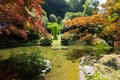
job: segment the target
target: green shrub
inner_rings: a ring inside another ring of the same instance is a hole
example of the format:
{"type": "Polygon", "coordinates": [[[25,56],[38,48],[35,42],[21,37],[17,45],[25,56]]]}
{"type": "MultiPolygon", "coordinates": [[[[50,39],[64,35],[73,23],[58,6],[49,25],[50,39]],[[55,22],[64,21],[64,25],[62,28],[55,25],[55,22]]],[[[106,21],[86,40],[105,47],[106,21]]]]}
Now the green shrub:
{"type": "Polygon", "coordinates": [[[47,26],[48,29],[52,29],[54,26],[58,27],[58,29],[59,31],[63,29],[62,24],[59,24],[55,22],[50,23],[52,22],[49,22],[47,26]]]}
{"type": "Polygon", "coordinates": [[[108,20],[112,21],[113,22],[119,19],[119,14],[117,13],[112,13],[109,17],[108,15],[108,20]]]}
{"type": "Polygon", "coordinates": [[[99,43],[98,42],[95,46],[94,45],[92,49],[91,54],[98,56],[101,56],[99,55],[103,54],[107,53],[110,49],[111,47],[106,43],[101,43],[103,42],[99,43]]]}
{"type": "Polygon", "coordinates": [[[86,76],[86,80],[110,80],[101,75],[97,72],[95,74],[90,76],[86,76]]]}
{"type": "Polygon", "coordinates": [[[64,45],[71,45],[75,44],[76,41],[79,40],[79,35],[75,34],[63,34],[61,37],[61,44],[64,45]]]}
{"type": "Polygon", "coordinates": [[[43,46],[51,46],[52,42],[52,39],[50,38],[42,37],[40,40],[40,45],[43,46]]]}
{"type": "Polygon", "coordinates": [[[101,56],[101,54],[105,54],[109,51],[110,47],[108,44],[100,43],[98,43],[94,46],[82,46],[82,48],[75,48],[67,54],[68,58],[71,59],[77,59],[83,56],[83,55],[87,55],[96,56],[97,58],[101,56]]]}
{"type": "Polygon", "coordinates": [[[61,42],[62,45],[69,45],[69,43],[68,39],[62,39],[61,42]]]}
{"type": "Polygon", "coordinates": [[[44,56],[42,54],[41,50],[36,48],[33,48],[29,49],[29,51],[27,50],[22,50],[17,52],[17,54],[14,52],[12,53],[9,59],[9,64],[8,62],[9,66],[14,74],[18,76],[18,78],[20,78],[22,80],[26,80],[26,79],[34,77],[41,73],[42,70],[45,69],[45,65],[44,67],[45,64],[43,60],[44,60],[44,56]]]}
{"type": "Polygon", "coordinates": [[[63,27],[62,28],[62,24],[59,24],[55,22],[49,22],[47,28],[50,30],[52,31],[50,31],[53,36],[54,36],[54,40],[57,40],[59,38],[57,36],[59,31],[61,31],[63,27]]]}

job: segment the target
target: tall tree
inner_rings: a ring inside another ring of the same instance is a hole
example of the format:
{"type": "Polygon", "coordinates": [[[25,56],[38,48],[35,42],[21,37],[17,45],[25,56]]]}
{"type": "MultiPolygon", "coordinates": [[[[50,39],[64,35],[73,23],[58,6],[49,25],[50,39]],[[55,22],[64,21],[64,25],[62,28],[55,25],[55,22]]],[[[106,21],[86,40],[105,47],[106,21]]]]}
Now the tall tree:
{"type": "Polygon", "coordinates": [[[107,14],[105,15],[101,15],[99,14],[88,17],[81,17],[75,18],[66,22],[65,21],[65,25],[69,27],[70,28],[68,32],[66,33],[76,33],[80,34],[81,38],[81,39],[85,40],[87,39],[91,39],[91,36],[94,34],[96,34],[95,29],[99,28],[97,34],[99,35],[97,36],[103,39],[112,47],[111,50],[112,52],[114,49],[114,42],[119,41],[120,39],[120,0],[108,0],[105,6],[107,11],[107,14]],[[101,26],[97,27],[98,24],[104,25],[105,26],[101,26]]]}
{"type": "Polygon", "coordinates": [[[66,21],[64,24],[69,28],[67,32],[64,33],[69,34],[70,34],[74,33],[79,34],[80,38],[85,41],[92,41],[93,40],[92,37],[95,33],[96,35],[96,31],[95,31],[97,27],[97,25],[101,24],[102,25],[106,22],[106,18],[103,18],[102,15],[98,14],[95,14],[97,15],[93,15],[88,17],[78,17],[74,18],[71,20],[66,21]]]}
{"type": "Polygon", "coordinates": [[[109,45],[112,46],[111,51],[115,50],[114,49],[114,43],[115,41],[119,41],[120,39],[120,0],[108,0],[105,6],[106,6],[107,12],[108,23],[104,29],[103,30],[101,34],[100,33],[100,37],[104,39],[105,41],[106,39],[106,43],[107,41],[109,45]]]}
{"type": "Polygon", "coordinates": [[[83,10],[83,5],[85,2],[85,0],[68,0],[69,6],[70,4],[71,10],[69,11],[76,12],[82,12],[83,10]]]}
{"type": "Polygon", "coordinates": [[[82,11],[88,15],[92,15],[94,11],[98,10],[98,6],[99,2],[98,0],[86,0],[84,6],[83,4],[84,11],[82,11]]]}
{"type": "Polygon", "coordinates": [[[44,27],[43,28],[43,23],[41,19],[42,17],[42,9],[40,5],[39,4],[39,3],[43,3],[43,0],[11,0],[13,1],[5,0],[0,0],[0,41],[18,40],[23,39],[21,40],[25,39],[29,39],[29,38],[31,35],[42,36],[42,35],[47,36],[48,34],[48,33],[44,27]]]}
{"type": "Polygon", "coordinates": [[[66,0],[44,0],[45,2],[46,3],[42,5],[43,9],[46,11],[48,16],[51,14],[56,14],[54,15],[59,16],[63,17],[66,12],[70,10],[70,6],[67,4],[66,0]]]}

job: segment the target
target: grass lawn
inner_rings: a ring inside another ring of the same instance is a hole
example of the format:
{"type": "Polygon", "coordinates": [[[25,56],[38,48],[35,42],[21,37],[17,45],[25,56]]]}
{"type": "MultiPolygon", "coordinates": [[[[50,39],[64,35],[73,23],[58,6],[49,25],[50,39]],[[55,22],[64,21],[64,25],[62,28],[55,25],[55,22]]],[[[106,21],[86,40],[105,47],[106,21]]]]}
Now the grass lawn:
{"type": "MultiPolygon", "coordinates": [[[[78,67],[79,63],[79,60],[73,61],[67,59],[65,55],[68,51],[72,50],[74,46],[69,46],[69,49],[67,50],[54,50],[50,49],[53,47],[46,47],[36,46],[34,47],[39,47],[44,53],[47,59],[51,61],[52,67],[51,71],[47,74],[45,80],[80,80],[78,79],[79,77],[79,71],[78,67]]],[[[6,49],[0,50],[0,60],[6,59],[8,58],[10,54],[9,52],[11,51],[15,51],[17,52],[18,50],[22,50],[20,49],[24,47],[16,47],[18,48],[6,49]]],[[[28,48],[28,49],[31,47],[25,47],[23,48],[28,48]]]]}

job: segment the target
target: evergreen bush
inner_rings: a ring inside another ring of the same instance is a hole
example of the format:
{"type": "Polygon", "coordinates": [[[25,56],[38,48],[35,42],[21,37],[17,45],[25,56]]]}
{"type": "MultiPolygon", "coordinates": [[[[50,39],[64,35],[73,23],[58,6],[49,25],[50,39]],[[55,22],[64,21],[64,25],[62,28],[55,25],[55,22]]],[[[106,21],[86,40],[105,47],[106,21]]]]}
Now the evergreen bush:
{"type": "Polygon", "coordinates": [[[52,42],[52,39],[50,38],[42,37],[40,40],[40,45],[43,46],[51,46],[52,42]]]}
{"type": "Polygon", "coordinates": [[[29,51],[25,49],[18,52],[17,51],[17,55],[16,52],[13,52],[10,57],[9,60],[8,64],[12,72],[13,73],[18,76],[18,78],[22,79],[20,80],[25,80],[29,78],[32,78],[36,76],[41,73],[41,71],[45,69],[45,64],[43,60],[44,60],[44,56],[42,54],[41,50],[37,48],[31,48],[31,50],[29,50],[29,51]]]}

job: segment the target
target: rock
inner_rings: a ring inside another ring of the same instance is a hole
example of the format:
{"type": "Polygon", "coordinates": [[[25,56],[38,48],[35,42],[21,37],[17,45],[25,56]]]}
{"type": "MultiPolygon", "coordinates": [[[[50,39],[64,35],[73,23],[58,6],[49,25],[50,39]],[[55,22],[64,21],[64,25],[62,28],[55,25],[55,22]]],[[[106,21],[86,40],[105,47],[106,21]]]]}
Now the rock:
{"type": "Polygon", "coordinates": [[[58,46],[52,46],[52,49],[55,50],[59,50],[61,48],[58,46]]]}
{"type": "Polygon", "coordinates": [[[99,61],[101,63],[107,66],[111,67],[115,69],[120,69],[120,56],[119,58],[120,55],[112,54],[108,55],[104,55],[99,61]]]}
{"type": "Polygon", "coordinates": [[[85,74],[90,75],[94,75],[94,70],[93,66],[84,66],[83,69],[85,74]]]}
{"type": "Polygon", "coordinates": [[[47,71],[51,70],[52,66],[51,68],[51,62],[48,60],[44,60],[45,66],[46,67],[43,71],[42,69],[42,72],[44,75],[47,71]]]}
{"type": "MultiPolygon", "coordinates": [[[[80,66],[80,70],[83,70],[85,76],[85,78],[87,74],[89,78],[89,76],[90,71],[91,71],[93,70],[88,68],[90,67],[85,67],[85,65],[88,66],[88,65],[93,66],[94,73],[93,77],[90,77],[91,78],[93,78],[89,80],[93,80],[95,76],[96,77],[101,78],[99,80],[112,80],[117,79],[115,80],[120,80],[120,74],[119,76],[120,72],[120,55],[114,54],[106,54],[108,55],[104,55],[100,58],[98,58],[94,56],[90,56],[86,55],[88,56],[84,56],[84,62],[81,63],[83,64],[81,68],[80,66]],[[96,74],[97,73],[99,74],[96,74]]],[[[98,80],[98,79],[95,78],[95,80],[98,80]]],[[[80,80],[82,80],[81,78],[80,80]]]]}
{"type": "Polygon", "coordinates": [[[82,66],[79,65],[79,80],[87,80],[85,78],[85,74],[84,74],[82,66]]]}
{"type": "Polygon", "coordinates": [[[61,49],[66,50],[68,50],[68,47],[62,46],[61,49]]]}

